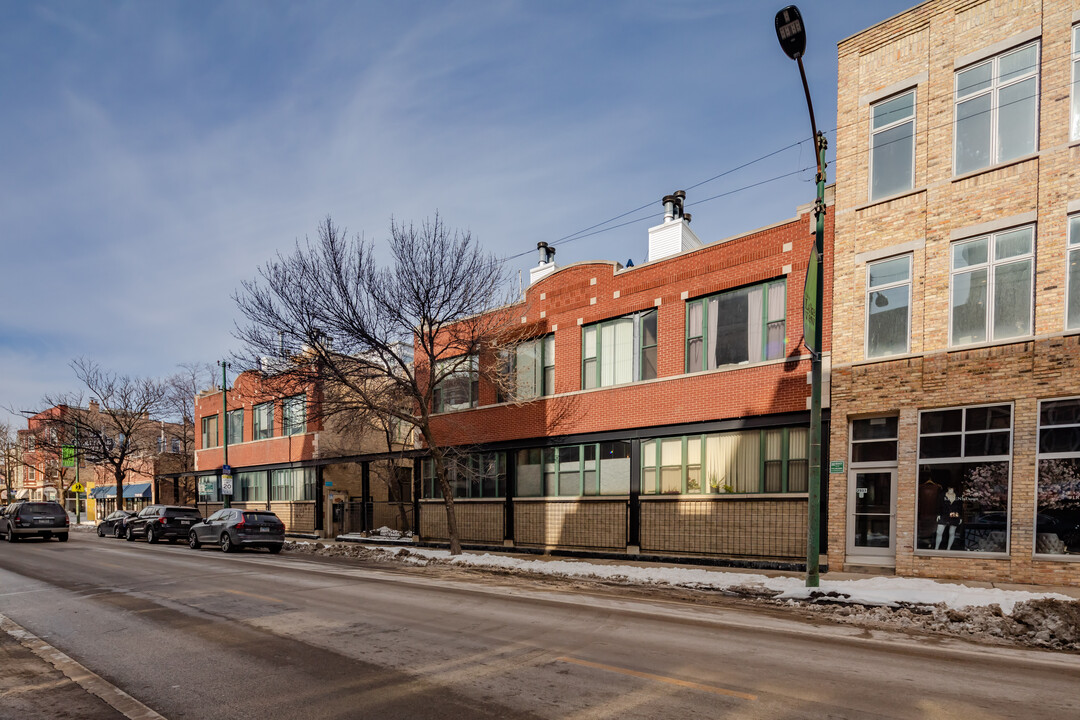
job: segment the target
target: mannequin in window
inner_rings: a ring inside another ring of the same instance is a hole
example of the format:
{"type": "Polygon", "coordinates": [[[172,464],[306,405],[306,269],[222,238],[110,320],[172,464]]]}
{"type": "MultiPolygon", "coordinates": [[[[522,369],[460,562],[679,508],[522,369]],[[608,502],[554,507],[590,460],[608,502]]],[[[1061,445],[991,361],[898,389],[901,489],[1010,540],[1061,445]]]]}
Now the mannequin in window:
{"type": "Polygon", "coordinates": [[[962,500],[957,496],[954,487],[949,486],[939,498],[935,544],[933,549],[940,549],[944,533],[947,526],[949,532],[946,550],[952,550],[957,531],[962,522],[962,500]]]}

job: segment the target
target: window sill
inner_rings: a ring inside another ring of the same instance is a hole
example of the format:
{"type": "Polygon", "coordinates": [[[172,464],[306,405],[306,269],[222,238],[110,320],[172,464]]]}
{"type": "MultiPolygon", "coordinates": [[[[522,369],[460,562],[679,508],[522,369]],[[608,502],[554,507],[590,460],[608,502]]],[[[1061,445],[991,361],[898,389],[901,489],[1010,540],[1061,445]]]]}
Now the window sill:
{"type": "Polygon", "coordinates": [[[1071,563],[1080,562],[1080,554],[1039,554],[1037,553],[1033,555],[1033,560],[1037,562],[1062,562],[1071,563]]]}
{"type": "Polygon", "coordinates": [[[644,501],[727,501],[750,500],[787,500],[808,499],[808,492],[776,492],[774,493],[722,493],[700,494],[641,494],[640,499],[644,501]]]}
{"type": "Polygon", "coordinates": [[[967,558],[978,559],[988,559],[1006,561],[1010,560],[1010,556],[1007,550],[999,553],[985,552],[978,552],[927,550],[914,550],[914,557],[927,557],[957,559],[963,559],[967,558]]]}
{"type": "Polygon", "coordinates": [[[1031,335],[1024,336],[1002,340],[970,344],[966,345],[950,346],[944,351],[948,353],[963,352],[1003,346],[1024,344],[1032,342],[1036,340],[1036,336],[1031,335]]]}
{"type": "Polygon", "coordinates": [[[1004,162],[982,168],[952,177],[950,182],[957,183],[984,174],[994,172],[1012,166],[1024,163],[1034,159],[1038,159],[1041,155],[1041,151],[1038,151],[1004,162]]]}
{"type": "Polygon", "coordinates": [[[854,211],[858,212],[880,205],[886,204],[907,197],[926,192],[927,188],[925,185],[920,187],[894,194],[878,199],[872,200],[856,207],[854,211]]]}

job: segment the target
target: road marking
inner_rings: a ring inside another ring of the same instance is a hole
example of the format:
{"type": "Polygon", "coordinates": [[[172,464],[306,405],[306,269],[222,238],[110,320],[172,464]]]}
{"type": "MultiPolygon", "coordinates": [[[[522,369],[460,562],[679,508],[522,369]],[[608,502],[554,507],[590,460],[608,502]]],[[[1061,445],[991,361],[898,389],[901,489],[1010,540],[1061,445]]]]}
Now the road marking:
{"type": "Polygon", "coordinates": [[[159,714],[66,655],[5,616],[0,613],[0,629],[5,631],[38,656],[50,663],[85,690],[101,699],[130,720],[167,720],[159,714]]]}
{"type": "Polygon", "coordinates": [[[271,597],[237,590],[231,589],[226,589],[224,592],[263,600],[280,604],[288,604],[284,601],[271,597]]]}
{"type": "Polygon", "coordinates": [[[758,700],[756,695],[745,693],[724,688],[687,681],[669,677],[636,671],[624,668],[563,656],[555,660],[588,667],[656,681],[711,693],[753,701],[758,700]]]}

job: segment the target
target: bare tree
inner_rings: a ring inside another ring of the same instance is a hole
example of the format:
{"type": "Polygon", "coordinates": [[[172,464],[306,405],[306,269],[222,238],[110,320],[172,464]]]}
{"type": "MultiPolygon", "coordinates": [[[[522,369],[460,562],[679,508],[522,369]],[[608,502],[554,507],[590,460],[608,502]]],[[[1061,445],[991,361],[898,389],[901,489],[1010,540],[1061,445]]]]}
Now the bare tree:
{"type": "Polygon", "coordinates": [[[38,447],[59,456],[62,445],[76,446],[78,455],[91,463],[106,466],[116,481],[117,509],[124,508],[123,481],[135,462],[157,451],[159,421],[155,418],[163,410],[166,393],[166,384],[155,379],[135,377],[113,373],[86,359],[77,359],[70,364],[85,391],[45,396],[42,401],[44,409],[35,416],[39,421],[35,436],[38,447]]]}
{"type": "Polygon", "coordinates": [[[2,456],[0,460],[0,470],[4,478],[5,502],[11,502],[13,498],[13,477],[19,466],[16,428],[11,423],[0,423],[0,452],[2,456]]]}
{"type": "Polygon", "coordinates": [[[448,473],[450,448],[441,447],[430,422],[437,402],[450,387],[467,388],[483,374],[496,384],[505,379],[492,360],[496,348],[516,332],[513,320],[521,316],[505,309],[511,299],[501,262],[481,249],[469,233],[449,229],[439,215],[417,226],[392,221],[387,245],[393,262],[382,267],[371,243],[358,236],[351,239],[327,217],[318,227],[318,240],[298,243],[291,255],[279,255],[260,269],[257,279],[244,283],[235,298],[247,322],[236,333],[253,357],[279,356],[279,372],[306,375],[327,389],[323,396],[324,414],[348,410],[388,423],[395,421],[414,428],[428,448],[445,505],[451,553],[462,552],[448,473]]]}
{"type": "Polygon", "coordinates": [[[165,392],[162,408],[163,414],[174,423],[174,436],[180,443],[180,453],[183,457],[181,468],[182,472],[192,472],[194,468],[195,435],[194,412],[195,397],[202,391],[214,385],[215,381],[214,367],[207,363],[181,363],[178,371],[164,380],[165,392]]]}

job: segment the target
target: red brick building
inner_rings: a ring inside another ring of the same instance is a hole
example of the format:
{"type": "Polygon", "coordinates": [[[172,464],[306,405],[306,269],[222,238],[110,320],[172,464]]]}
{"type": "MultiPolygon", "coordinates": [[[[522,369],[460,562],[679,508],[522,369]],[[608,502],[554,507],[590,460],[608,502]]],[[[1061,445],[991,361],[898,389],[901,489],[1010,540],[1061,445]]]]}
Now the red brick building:
{"type": "MultiPolygon", "coordinates": [[[[614,262],[584,262],[557,269],[545,246],[522,303],[509,309],[519,317],[527,339],[502,354],[516,368],[517,401],[503,401],[495,387],[474,375],[450,380],[437,390],[433,430],[442,445],[468,449],[451,478],[463,542],[602,551],[791,561],[805,557],[807,503],[810,358],[802,344],[801,308],[807,260],[813,238],[812,207],[801,207],[796,218],[706,245],[697,238],[682,210],[683,193],[665,198],[665,222],[649,230],[649,259],[629,268],[614,262]]],[[[429,463],[421,473],[420,536],[445,537],[445,516],[429,463]]],[[[827,302],[824,312],[826,369],[832,316],[827,302]]],[[[832,216],[826,222],[826,258],[831,258],[832,216]]],[[[831,268],[826,266],[825,298],[831,297],[831,268]]]]}

